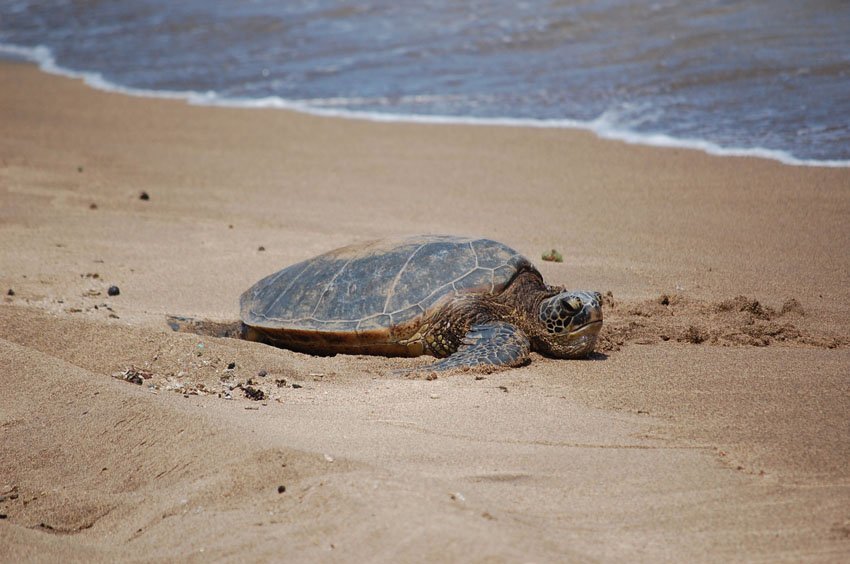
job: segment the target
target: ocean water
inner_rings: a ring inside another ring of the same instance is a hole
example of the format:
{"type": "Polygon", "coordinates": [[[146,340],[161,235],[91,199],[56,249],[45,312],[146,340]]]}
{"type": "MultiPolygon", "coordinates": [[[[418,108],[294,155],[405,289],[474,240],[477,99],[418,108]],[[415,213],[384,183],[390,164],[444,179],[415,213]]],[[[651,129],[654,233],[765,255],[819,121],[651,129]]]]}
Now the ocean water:
{"type": "Polygon", "coordinates": [[[639,143],[697,148],[717,154],[766,156],[791,164],[850,166],[850,0],[665,0],[483,1],[421,0],[417,2],[314,0],[180,0],[0,0],[0,54],[34,60],[47,71],[82,77],[92,86],[143,95],[185,98],[193,103],[286,108],[323,114],[379,119],[585,128],[603,136],[639,143]]]}

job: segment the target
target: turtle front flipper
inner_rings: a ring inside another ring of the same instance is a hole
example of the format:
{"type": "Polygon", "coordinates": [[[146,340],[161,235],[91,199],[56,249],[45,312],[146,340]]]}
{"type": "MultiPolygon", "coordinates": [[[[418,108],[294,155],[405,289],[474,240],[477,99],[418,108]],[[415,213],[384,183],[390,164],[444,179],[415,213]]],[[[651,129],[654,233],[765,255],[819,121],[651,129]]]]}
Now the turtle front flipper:
{"type": "Polygon", "coordinates": [[[526,335],[516,326],[505,322],[495,321],[472,326],[469,331],[464,337],[461,345],[456,352],[444,359],[422,368],[424,370],[440,371],[466,367],[490,366],[499,367],[515,367],[526,363],[529,359],[530,344],[526,335]]]}

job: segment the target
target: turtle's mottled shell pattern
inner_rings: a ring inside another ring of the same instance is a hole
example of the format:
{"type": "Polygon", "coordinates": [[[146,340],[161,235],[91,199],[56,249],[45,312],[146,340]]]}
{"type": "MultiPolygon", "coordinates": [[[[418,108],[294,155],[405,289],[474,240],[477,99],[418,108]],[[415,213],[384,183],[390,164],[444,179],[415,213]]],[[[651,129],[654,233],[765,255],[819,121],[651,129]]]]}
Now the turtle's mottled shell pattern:
{"type": "Polygon", "coordinates": [[[241,296],[241,320],[248,326],[282,334],[288,330],[346,334],[387,330],[400,324],[414,322],[447,296],[465,293],[499,294],[519,271],[533,268],[528,261],[513,249],[492,240],[446,236],[420,236],[403,239],[376,241],[342,248],[288,267],[259,281],[241,296]]]}

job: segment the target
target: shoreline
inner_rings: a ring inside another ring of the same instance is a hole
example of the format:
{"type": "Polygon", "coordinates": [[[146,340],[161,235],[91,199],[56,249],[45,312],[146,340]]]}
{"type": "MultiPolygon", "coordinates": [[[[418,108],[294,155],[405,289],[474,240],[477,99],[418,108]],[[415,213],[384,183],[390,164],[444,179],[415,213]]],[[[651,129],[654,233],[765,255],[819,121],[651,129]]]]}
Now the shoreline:
{"type": "Polygon", "coordinates": [[[652,561],[785,560],[841,562],[850,554],[850,431],[847,427],[850,314],[850,170],[787,166],[765,159],[712,157],[695,151],[628,145],[572,130],[421,125],[332,119],[280,111],[251,112],[106,93],[26,64],[0,62],[0,409],[0,541],[15,560],[72,559],[100,561],[192,558],[313,561],[330,558],[358,561],[454,560],[621,561],[638,555],[652,561]],[[505,242],[532,260],[548,283],[611,292],[604,308],[606,347],[587,361],[557,361],[534,354],[530,365],[492,374],[444,374],[433,380],[397,377],[393,370],[427,363],[429,359],[305,355],[249,342],[170,332],[166,314],[224,320],[238,317],[238,295],[265,275],[330,249],[368,239],[423,232],[478,234],[505,242]],[[543,262],[540,255],[555,247],[564,263],[543,262]]]}
{"type": "Polygon", "coordinates": [[[436,125],[455,125],[557,129],[565,129],[590,132],[602,140],[609,140],[648,147],[682,149],[699,151],[711,156],[742,158],[756,158],[774,161],[790,166],[833,168],[850,168],[850,160],[831,159],[823,160],[801,159],[784,150],[755,147],[726,147],[707,140],[691,138],[678,138],[662,133],[640,133],[607,125],[604,114],[593,120],[516,118],[506,117],[484,118],[420,114],[401,114],[340,109],[329,109],[296,100],[288,100],[276,96],[253,99],[223,98],[214,93],[194,91],[158,91],[123,86],[104,79],[100,73],[93,71],[78,71],[58,65],[50,49],[44,46],[29,47],[11,44],[0,44],[0,56],[6,55],[37,66],[42,72],[66,78],[82,80],[89,87],[106,92],[153,99],[180,100],[191,105],[245,109],[274,109],[296,112],[313,116],[387,123],[436,125]]]}

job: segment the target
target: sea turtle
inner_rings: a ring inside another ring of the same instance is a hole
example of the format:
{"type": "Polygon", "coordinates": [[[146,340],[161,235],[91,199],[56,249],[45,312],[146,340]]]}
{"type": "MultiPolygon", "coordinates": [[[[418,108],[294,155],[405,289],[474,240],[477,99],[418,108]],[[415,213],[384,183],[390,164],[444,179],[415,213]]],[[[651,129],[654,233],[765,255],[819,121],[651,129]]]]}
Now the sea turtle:
{"type": "MultiPolygon", "coordinates": [[[[602,324],[601,294],[591,291],[569,291],[545,284],[540,273],[528,260],[506,245],[489,239],[438,235],[425,235],[398,239],[373,241],[340,248],[296,264],[265,277],[243,293],[240,300],[241,322],[237,330],[242,338],[302,352],[325,355],[339,353],[402,356],[430,355],[442,359],[426,367],[430,371],[480,365],[515,366],[528,362],[531,349],[555,358],[578,358],[587,356],[593,348],[602,324]]],[[[187,318],[170,318],[171,327],[177,330],[187,326],[187,318]]]]}

